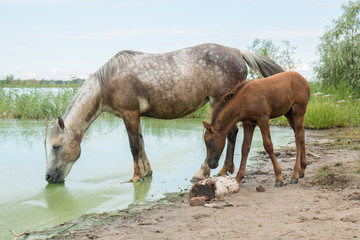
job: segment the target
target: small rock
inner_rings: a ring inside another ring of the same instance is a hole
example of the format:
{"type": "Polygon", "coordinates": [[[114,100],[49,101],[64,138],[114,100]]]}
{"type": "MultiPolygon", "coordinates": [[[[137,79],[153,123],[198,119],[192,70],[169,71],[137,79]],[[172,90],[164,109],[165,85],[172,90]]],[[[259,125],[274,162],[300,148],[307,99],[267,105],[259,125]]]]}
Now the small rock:
{"type": "Polygon", "coordinates": [[[204,202],[208,199],[204,196],[200,197],[194,197],[190,199],[190,205],[193,206],[202,206],[206,203],[204,202]]]}
{"type": "Polygon", "coordinates": [[[265,188],[264,187],[260,185],[261,186],[256,187],[256,191],[259,192],[265,192],[265,188]]]}

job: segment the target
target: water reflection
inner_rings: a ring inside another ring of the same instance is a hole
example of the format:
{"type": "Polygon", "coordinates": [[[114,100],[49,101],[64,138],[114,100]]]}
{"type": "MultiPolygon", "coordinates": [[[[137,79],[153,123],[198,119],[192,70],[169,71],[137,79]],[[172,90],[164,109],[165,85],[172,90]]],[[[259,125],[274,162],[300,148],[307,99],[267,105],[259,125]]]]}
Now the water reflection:
{"type": "Polygon", "coordinates": [[[134,188],[134,196],[133,201],[135,202],[142,199],[146,198],[147,195],[150,189],[151,184],[152,180],[152,176],[147,176],[143,181],[139,182],[132,182],[132,184],[134,188]]]}
{"type": "Polygon", "coordinates": [[[45,188],[45,197],[47,205],[47,208],[51,211],[56,213],[60,212],[64,212],[73,211],[77,212],[77,208],[76,199],[72,197],[69,191],[65,186],[64,184],[48,184],[45,188]]]}

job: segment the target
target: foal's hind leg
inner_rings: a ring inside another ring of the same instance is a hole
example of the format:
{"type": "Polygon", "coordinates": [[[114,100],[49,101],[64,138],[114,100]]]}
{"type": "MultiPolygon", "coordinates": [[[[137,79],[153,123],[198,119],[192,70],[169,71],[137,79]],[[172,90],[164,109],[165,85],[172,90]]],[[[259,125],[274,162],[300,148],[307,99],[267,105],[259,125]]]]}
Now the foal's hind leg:
{"type": "Polygon", "coordinates": [[[294,124],[293,128],[295,132],[296,148],[296,161],[294,167],[293,175],[290,183],[295,184],[298,182],[299,176],[300,178],[304,177],[305,171],[307,164],[306,158],[305,141],[305,133],[303,123],[304,119],[305,111],[300,105],[294,105],[292,108],[292,116],[294,124]]]}
{"type": "Polygon", "coordinates": [[[273,145],[271,140],[270,133],[269,119],[263,119],[259,121],[258,120],[258,124],[262,133],[263,143],[265,150],[269,155],[271,159],[274,169],[276,179],[275,186],[275,187],[279,187],[283,186],[283,181],[282,177],[281,172],[282,171],[280,166],[278,163],[273,150],[273,145]]]}
{"type": "Polygon", "coordinates": [[[234,155],[236,139],[238,131],[238,128],[235,124],[231,129],[227,135],[227,140],[228,140],[226,157],[224,163],[224,164],[220,171],[218,172],[218,176],[228,175],[229,172],[231,175],[234,171],[235,170],[234,163],[233,158],[234,160],[234,155]]]}
{"type": "Polygon", "coordinates": [[[142,180],[146,176],[152,173],[151,168],[144,149],[144,144],[141,132],[140,125],[140,117],[137,112],[129,111],[123,111],[122,116],[127,130],[132,156],[133,154],[134,166],[134,172],[133,176],[130,181],[136,182],[142,180]]]}

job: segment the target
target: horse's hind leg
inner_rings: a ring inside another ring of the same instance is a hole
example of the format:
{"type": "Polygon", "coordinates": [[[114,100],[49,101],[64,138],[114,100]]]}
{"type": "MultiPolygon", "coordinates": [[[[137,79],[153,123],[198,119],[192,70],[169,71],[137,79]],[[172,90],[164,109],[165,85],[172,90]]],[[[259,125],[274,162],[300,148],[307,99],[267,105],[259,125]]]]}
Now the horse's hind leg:
{"type": "Polygon", "coordinates": [[[241,156],[241,160],[240,167],[236,176],[236,177],[237,182],[241,182],[240,181],[245,175],[246,164],[251,145],[253,134],[255,128],[255,124],[243,123],[244,136],[243,139],[241,156]]]}
{"type": "Polygon", "coordinates": [[[273,145],[271,139],[270,132],[269,119],[263,119],[259,121],[258,120],[258,124],[262,133],[263,143],[265,150],[269,155],[271,159],[273,166],[275,174],[276,181],[275,182],[275,187],[279,187],[283,186],[283,181],[282,177],[281,172],[282,171],[280,166],[278,163],[273,150],[273,145]]]}
{"type": "Polygon", "coordinates": [[[233,159],[234,159],[234,155],[236,139],[238,131],[238,128],[235,124],[231,129],[227,135],[227,140],[228,140],[226,157],[224,163],[223,167],[221,169],[218,173],[218,176],[228,175],[228,173],[232,174],[233,173],[235,169],[233,159]]]}
{"type": "Polygon", "coordinates": [[[140,117],[138,113],[130,111],[125,111],[127,112],[122,112],[122,116],[127,130],[132,156],[133,154],[134,166],[134,172],[133,176],[130,181],[136,182],[141,180],[147,175],[151,174],[151,169],[144,148],[144,144],[141,133],[140,124],[140,117]]]}
{"type": "Polygon", "coordinates": [[[305,141],[305,133],[303,123],[304,119],[305,111],[300,105],[294,105],[292,108],[292,114],[294,123],[294,127],[296,144],[296,161],[294,167],[293,175],[290,183],[294,184],[298,182],[299,176],[300,178],[304,177],[307,164],[306,158],[305,141]]]}
{"type": "MultiPolygon", "coordinates": [[[[295,184],[298,182],[298,178],[303,178],[304,176],[306,165],[306,161],[305,164],[302,160],[302,158],[299,162],[298,159],[296,159],[293,172],[294,172],[290,182],[291,184],[295,184]],[[296,171],[299,171],[299,175],[297,177],[296,171]]],[[[296,130],[295,123],[292,111],[292,109],[290,109],[285,115],[290,125],[294,132],[295,137],[296,139],[296,130]]],[[[297,154],[296,156],[298,157],[299,156],[298,149],[298,142],[296,142],[297,154]]]]}

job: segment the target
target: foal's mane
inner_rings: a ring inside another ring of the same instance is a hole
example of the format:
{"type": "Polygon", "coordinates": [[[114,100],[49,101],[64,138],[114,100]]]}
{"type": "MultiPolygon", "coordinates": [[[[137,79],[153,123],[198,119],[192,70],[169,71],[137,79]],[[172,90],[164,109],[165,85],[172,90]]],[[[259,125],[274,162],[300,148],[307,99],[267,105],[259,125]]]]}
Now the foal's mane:
{"type": "Polygon", "coordinates": [[[220,100],[220,101],[215,104],[212,111],[212,118],[211,120],[212,124],[214,123],[217,117],[221,111],[226,105],[229,101],[231,99],[246,85],[253,80],[249,80],[251,81],[247,81],[239,83],[229,92],[224,95],[220,100]]]}
{"type": "Polygon", "coordinates": [[[109,76],[109,74],[119,67],[121,67],[134,61],[133,57],[136,55],[140,55],[144,53],[135,51],[128,50],[123,50],[125,51],[121,51],[115,55],[107,62],[100,68],[94,73],[94,75],[99,81],[102,91],[105,92],[105,90],[106,82],[109,76]]]}

